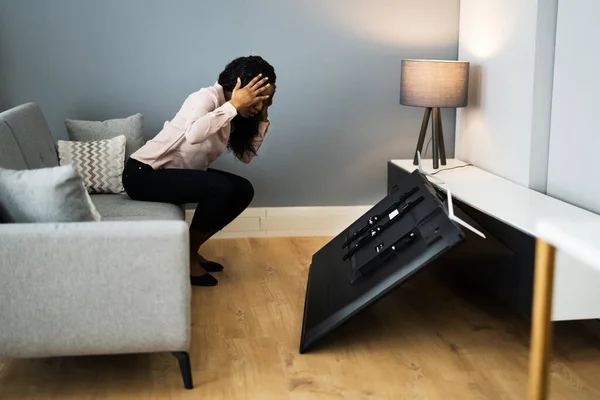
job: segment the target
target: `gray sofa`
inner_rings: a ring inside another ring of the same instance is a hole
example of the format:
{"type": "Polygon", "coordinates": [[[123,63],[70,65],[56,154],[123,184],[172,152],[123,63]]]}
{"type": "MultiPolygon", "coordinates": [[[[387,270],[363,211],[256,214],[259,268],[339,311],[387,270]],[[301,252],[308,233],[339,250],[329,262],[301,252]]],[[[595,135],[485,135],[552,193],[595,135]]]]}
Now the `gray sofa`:
{"type": "MultiPolygon", "coordinates": [[[[188,231],[183,208],[174,205],[133,201],[126,195],[92,195],[92,200],[103,218],[101,222],[22,224],[0,223],[0,358],[23,358],[134,353],[171,352],[178,358],[186,388],[192,388],[191,371],[189,361],[191,290],[189,275],[188,231]]],[[[58,166],[58,159],[54,141],[42,112],[36,104],[30,103],[0,113],[0,167],[14,169],[31,169],[58,166]]]]}

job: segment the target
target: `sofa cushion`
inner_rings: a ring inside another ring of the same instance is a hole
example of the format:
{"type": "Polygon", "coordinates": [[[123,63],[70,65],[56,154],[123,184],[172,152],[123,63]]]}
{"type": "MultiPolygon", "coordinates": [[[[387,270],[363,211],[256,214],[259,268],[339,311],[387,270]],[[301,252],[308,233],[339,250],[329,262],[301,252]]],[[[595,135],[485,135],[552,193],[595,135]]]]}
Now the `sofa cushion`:
{"type": "MultiPolygon", "coordinates": [[[[4,121],[0,121],[0,168],[3,168],[17,170],[23,170],[27,169],[27,165],[21,153],[21,151],[12,133],[4,121]]],[[[3,216],[2,208],[0,205],[0,223],[8,222],[7,217],[3,216]]]]}
{"type": "Polygon", "coordinates": [[[185,220],[183,207],[167,203],[135,201],[125,194],[91,194],[92,201],[104,221],[119,220],[185,220]]]}
{"type": "Polygon", "coordinates": [[[144,145],[143,128],[143,115],[139,113],[126,118],[106,120],[107,121],[91,121],[66,119],[65,123],[69,137],[71,141],[94,141],[110,139],[122,135],[126,136],[126,150],[125,159],[144,145]]]}
{"type": "Polygon", "coordinates": [[[120,193],[124,191],[122,181],[122,175],[124,168],[124,160],[126,140],[125,136],[121,135],[112,139],[89,142],[59,141],[57,143],[60,164],[63,165],[73,164],[82,177],[89,193],[120,193]]]}
{"type": "Polygon", "coordinates": [[[27,169],[27,165],[23,157],[20,149],[12,133],[4,121],[0,121],[0,168],[19,170],[27,169]]]}
{"type": "Polygon", "coordinates": [[[12,132],[28,168],[30,169],[52,167],[59,166],[58,158],[53,138],[43,114],[38,105],[34,103],[28,103],[0,113],[0,122],[4,121],[12,132]]]}
{"type": "Polygon", "coordinates": [[[93,221],[98,220],[100,216],[96,211],[84,186],[81,178],[73,166],[64,166],[62,167],[42,168],[31,170],[22,170],[0,169],[0,212],[5,222],[21,223],[52,222],[70,222],[93,221]]]}

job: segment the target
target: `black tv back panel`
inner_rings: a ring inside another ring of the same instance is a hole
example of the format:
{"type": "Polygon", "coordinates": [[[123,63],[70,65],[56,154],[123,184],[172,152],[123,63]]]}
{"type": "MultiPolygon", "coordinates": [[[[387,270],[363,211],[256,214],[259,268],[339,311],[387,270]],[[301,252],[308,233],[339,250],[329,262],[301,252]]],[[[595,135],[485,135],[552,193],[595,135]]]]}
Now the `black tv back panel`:
{"type": "Polygon", "coordinates": [[[461,243],[464,238],[463,232],[448,216],[445,195],[441,193],[421,174],[416,171],[402,180],[388,195],[339,235],[314,254],[310,268],[306,293],[300,351],[304,353],[319,340],[353,316],[379,299],[439,257],[461,243]]]}

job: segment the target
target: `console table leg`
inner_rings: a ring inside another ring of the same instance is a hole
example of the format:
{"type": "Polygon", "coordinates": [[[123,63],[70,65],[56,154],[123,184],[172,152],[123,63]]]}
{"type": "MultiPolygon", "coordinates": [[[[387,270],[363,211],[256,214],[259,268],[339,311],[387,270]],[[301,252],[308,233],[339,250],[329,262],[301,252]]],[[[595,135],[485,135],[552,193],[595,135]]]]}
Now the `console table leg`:
{"type": "Polygon", "coordinates": [[[541,239],[537,239],[536,246],[534,293],[529,372],[529,400],[547,400],[549,385],[549,369],[551,357],[552,329],[551,313],[552,309],[554,275],[556,250],[553,246],[541,239]]]}

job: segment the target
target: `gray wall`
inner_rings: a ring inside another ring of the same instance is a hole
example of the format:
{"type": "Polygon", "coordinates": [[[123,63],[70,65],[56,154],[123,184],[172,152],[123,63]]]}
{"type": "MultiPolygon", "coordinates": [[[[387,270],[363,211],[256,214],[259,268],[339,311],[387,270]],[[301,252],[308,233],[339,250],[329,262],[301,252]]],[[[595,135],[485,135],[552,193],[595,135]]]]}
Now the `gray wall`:
{"type": "MultiPolygon", "coordinates": [[[[386,160],[412,157],[423,110],[398,105],[401,58],[426,58],[457,59],[459,0],[297,0],[211,1],[185,0],[0,0],[0,106],[7,108],[28,101],[37,101],[43,109],[56,139],[66,138],[63,118],[102,119],[122,117],[138,112],[144,113],[146,134],[149,139],[158,132],[164,121],[172,117],[188,94],[204,86],[212,85],[226,62],[240,55],[260,54],[274,65],[278,74],[278,92],[271,113],[272,127],[258,159],[248,166],[234,161],[231,155],[225,154],[214,166],[247,176],[256,186],[255,206],[355,205],[376,203],[385,192],[386,160]]],[[[447,151],[453,156],[455,115],[454,110],[443,110],[447,151]]]]}

